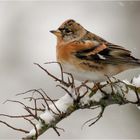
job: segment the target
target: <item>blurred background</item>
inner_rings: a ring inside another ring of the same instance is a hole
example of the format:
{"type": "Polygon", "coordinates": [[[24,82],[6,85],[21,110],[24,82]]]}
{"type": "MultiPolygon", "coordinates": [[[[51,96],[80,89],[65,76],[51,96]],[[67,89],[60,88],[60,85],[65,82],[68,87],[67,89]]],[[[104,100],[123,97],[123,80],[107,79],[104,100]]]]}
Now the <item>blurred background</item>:
{"type": "MultiPolygon", "coordinates": [[[[70,18],[74,19],[81,24],[87,29],[95,33],[113,43],[123,46],[128,49],[131,50],[135,57],[140,58],[140,2],[95,2],[89,1],[77,2],[71,1],[66,2],[62,1],[56,1],[48,2],[43,1],[29,2],[25,1],[17,2],[10,1],[8,2],[0,2],[0,89],[1,93],[0,102],[0,113],[14,114],[22,114],[23,112],[20,105],[8,103],[3,105],[3,102],[7,99],[16,99],[15,94],[34,88],[42,88],[53,98],[64,96],[64,92],[55,87],[56,83],[41,70],[32,63],[36,62],[42,64],[49,61],[55,61],[55,54],[56,38],[49,31],[57,28],[61,23],[70,18]]],[[[122,106],[114,105],[107,108],[102,119],[91,127],[85,127],[81,131],[81,127],[84,122],[98,114],[87,110],[77,111],[57,125],[64,128],[66,132],[61,132],[61,136],[59,138],[51,129],[41,136],[40,139],[95,139],[99,138],[114,139],[136,139],[140,138],[140,112],[134,105],[128,105],[122,106]]],[[[0,139],[18,139],[25,135],[12,130],[0,123],[0,139]]],[[[117,75],[118,78],[131,80],[130,79],[140,74],[140,69],[135,70],[130,70],[117,75]]],[[[2,119],[17,127],[26,128],[30,131],[31,127],[27,124],[26,126],[23,120],[16,120],[0,117],[2,119]]],[[[59,68],[54,64],[46,67],[54,74],[59,75],[59,68]]]]}

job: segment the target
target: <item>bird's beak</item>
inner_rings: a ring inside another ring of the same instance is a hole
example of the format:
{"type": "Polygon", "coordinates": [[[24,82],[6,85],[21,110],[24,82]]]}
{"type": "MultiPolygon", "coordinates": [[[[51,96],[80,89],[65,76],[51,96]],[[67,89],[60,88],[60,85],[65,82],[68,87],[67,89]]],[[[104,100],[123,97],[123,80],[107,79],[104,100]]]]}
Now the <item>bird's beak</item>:
{"type": "Polygon", "coordinates": [[[61,34],[60,30],[51,30],[50,32],[57,36],[61,35],[61,34]]]}

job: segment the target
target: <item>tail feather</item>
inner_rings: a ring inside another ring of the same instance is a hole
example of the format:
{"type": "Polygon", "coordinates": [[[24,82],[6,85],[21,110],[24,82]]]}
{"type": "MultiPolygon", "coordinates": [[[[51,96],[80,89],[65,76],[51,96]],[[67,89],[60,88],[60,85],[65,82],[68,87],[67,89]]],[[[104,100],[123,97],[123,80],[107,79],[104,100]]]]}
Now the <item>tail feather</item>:
{"type": "Polygon", "coordinates": [[[140,67],[140,59],[136,59],[136,58],[132,60],[129,62],[129,63],[137,67],[140,67]]]}
{"type": "Polygon", "coordinates": [[[135,58],[135,57],[130,54],[128,55],[124,55],[125,60],[126,58],[126,63],[131,64],[129,65],[140,66],[140,59],[135,58]]]}
{"type": "Polygon", "coordinates": [[[131,55],[131,51],[130,51],[118,46],[111,46],[107,49],[111,50],[109,52],[109,56],[113,58],[112,59],[111,61],[115,61],[114,62],[122,64],[123,62],[123,64],[126,63],[124,64],[129,65],[133,67],[133,66],[136,67],[140,67],[140,59],[138,59],[131,55]]]}

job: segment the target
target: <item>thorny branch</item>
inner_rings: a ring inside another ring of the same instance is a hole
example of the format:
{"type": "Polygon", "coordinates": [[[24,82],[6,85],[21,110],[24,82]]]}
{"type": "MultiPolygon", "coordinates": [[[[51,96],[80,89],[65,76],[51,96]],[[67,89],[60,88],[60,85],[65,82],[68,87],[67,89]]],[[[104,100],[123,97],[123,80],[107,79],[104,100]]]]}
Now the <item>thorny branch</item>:
{"type": "Polygon", "coordinates": [[[46,131],[51,128],[56,132],[59,137],[61,133],[57,130],[65,130],[56,126],[58,122],[65,118],[74,112],[80,109],[89,109],[94,110],[100,108],[101,110],[99,114],[94,118],[92,118],[85,122],[82,127],[86,124],[90,122],[89,126],[91,126],[97,122],[102,117],[105,110],[107,106],[114,104],[117,104],[122,105],[130,103],[138,105],[140,105],[140,88],[124,82],[113,77],[111,80],[107,75],[108,80],[104,83],[98,83],[94,84],[93,82],[92,86],[88,86],[88,81],[82,82],[80,86],[76,85],[76,84],[72,75],[72,74],[64,72],[60,63],[56,62],[49,62],[44,64],[50,64],[55,63],[59,65],[60,70],[61,78],[56,77],[56,76],[49,72],[49,71],[39,64],[35,63],[38,67],[42,69],[46,74],[56,81],[59,82],[59,86],[57,83],[56,85],[64,90],[66,94],[65,96],[59,99],[51,99],[46,92],[42,89],[32,89],[27,91],[23,93],[17,94],[17,96],[25,96],[22,101],[16,100],[6,100],[6,102],[4,103],[10,102],[19,104],[23,107],[27,114],[19,115],[0,114],[0,117],[7,117],[11,119],[23,119],[28,122],[33,126],[33,129],[30,131],[14,127],[7,123],[7,122],[0,120],[0,124],[1,123],[5,125],[14,130],[22,132],[28,134],[23,138],[21,139],[26,140],[35,140],[46,131]],[[131,90],[135,93],[136,101],[129,101],[126,97],[126,96],[131,90]],[[98,101],[94,99],[94,95],[96,95],[97,94],[101,94],[102,96],[98,101]],[[24,100],[29,100],[29,102],[33,103],[33,106],[25,105],[24,100]],[[49,115],[53,118],[49,120],[47,115],[49,115]],[[60,107],[60,101],[62,105],[60,107]],[[109,91],[107,89],[108,87],[109,91]]]}

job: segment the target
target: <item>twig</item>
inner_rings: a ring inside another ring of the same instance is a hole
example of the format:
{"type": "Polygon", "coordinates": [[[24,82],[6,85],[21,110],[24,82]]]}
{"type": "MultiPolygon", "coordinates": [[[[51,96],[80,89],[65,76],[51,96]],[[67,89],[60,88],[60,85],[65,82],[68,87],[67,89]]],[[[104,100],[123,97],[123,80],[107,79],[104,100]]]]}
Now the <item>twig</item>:
{"type": "Polygon", "coordinates": [[[58,136],[60,136],[60,134],[57,129],[56,127],[52,127],[54,131],[55,131],[58,136]]]}
{"type": "Polygon", "coordinates": [[[101,111],[99,115],[93,119],[91,120],[97,119],[89,125],[89,127],[96,123],[103,115],[105,108],[104,106],[101,106],[101,111]]]}
{"type": "Polygon", "coordinates": [[[32,115],[28,114],[30,115],[21,115],[17,116],[19,115],[16,116],[12,115],[14,116],[5,114],[0,114],[0,116],[2,116],[12,118],[23,118],[32,117],[32,115]]]}
{"type": "Polygon", "coordinates": [[[0,120],[0,123],[2,123],[9,127],[10,128],[14,130],[26,133],[29,133],[29,131],[22,129],[16,128],[3,121],[0,120]]]}
{"type": "Polygon", "coordinates": [[[53,100],[44,92],[45,91],[41,89],[41,90],[46,96],[54,106],[59,113],[60,114],[57,114],[56,112],[54,113],[58,115],[61,114],[61,112],[55,104],[53,100]]]}
{"type": "Polygon", "coordinates": [[[70,75],[70,79],[68,76],[68,84],[72,87],[70,88],[74,88],[75,84],[74,78],[72,74],[67,72],[62,72],[68,75],[69,77],[70,75]],[[70,80],[71,77],[71,82],[70,80]]]}
{"type": "Polygon", "coordinates": [[[26,118],[23,119],[27,120],[30,124],[32,124],[35,129],[36,134],[35,132],[35,137],[37,140],[38,136],[38,131],[36,125],[30,120],[26,118]]]}
{"type": "Polygon", "coordinates": [[[64,81],[64,77],[63,72],[64,74],[62,66],[59,62],[47,62],[43,64],[50,64],[54,63],[59,65],[61,74],[61,81],[64,81]]]}
{"type": "Polygon", "coordinates": [[[1,121],[0,122],[13,129],[19,131],[23,132],[28,134],[22,139],[30,140],[28,139],[32,140],[36,139],[46,131],[50,128],[51,128],[56,132],[58,136],[60,136],[59,129],[64,131],[65,130],[56,126],[59,122],[70,115],[75,111],[79,110],[80,109],[89,109],[94,110],[100,107],[101,109],[100,113],[94,118],[91,119],[85,122],[82,126],[82,128],[86,124],[90,122],[89,127],[91,126],[101,119],[101,117],[102,117],[106,107],[113,104],[117,104],[121,105],[130,103],[138,105],[140,104],[140,99],[139,95],[138,90],[135,86],[131,87],[122,81],[114,78],[114,80],[111,79],[107,76],[108,81],[105,84],[95,83],[93,88],[90,88],[87,84],[88,81],[86,81],[79,86],[76,86],[74,79],[74,77],[69,73],[64,72],[60,63],[56,62],[50,62],[45,64],[57,63],[59,65],[61,73],[61,79],[58,78],[52,74],[46,69],[44,68],[40,65],[36,63],[33,63],[36,65],[44,71],[52,78],[60,83],[61,84],[56,86],[59,87],[63,89],[67,94],[63,97],[57,100],[54,100],[50,98],[46,92],[42,89],[34,89],[26,91],[27,92],[16,94],[19,95],[27,95],[27,93],[37,94],[40,96],[35,98],[32,94],[30,97],[26,97],[23,99],[28,99],[33,103],[33,107],[31,107],[27,105],[20,101],[12,100],[8,100],[4,102],[14,102],[19,104],[23,106],[24,108],[28,113],[29,114],[23,115],[15,116],[4,114],[0,114],[0,116],[2,116],[12,118],[23,118],[30,123],[34,127],[30,132],[25,130],[16,128],[8,124],[7,122],[1,121]],[[134,91],[136,95],[138,101],[134,102],[129,101],[125,98],[126,92],[128,95],[128,92],[130,89],[134,91]],[[98,92],[102,93],[100,98],[98,102],[95,100],[93,95],[98,94],[98,92]],[[111,87],[111,93],[105,90],[105,86],[106,87],[110,89],[111,87]],[[67,89],[68,87],[72,89],[72,93],[67,89]],[[37,111],[42,111],[42,113],[39,117],[39,112],[37,111]],[[38,107],[38,103],[40,103],[41,107],[41,108],[38,107]],[[84,91],[82,93],[81,91],[84,87],[84,91]],[[69,77],[65,78],[65,74],[69,77]],[[127,88],[125,89],[127,90],[123,90],[123,87],[127,88]],[[32,118],[36,120],[29,120],[32,118]],[[37,121],[37,124],[33,123],[37,121]],[[58,105],[60,104],[61,106],[58,105]]]}
{"type": "Polygon", "coordinates": [[[33,63],[36,65],[44,71],[51,77],[55,80],[59,82],[60,82],[60,85],[62,83],[63,84],[68,87],[69,87],[69,84],[64,81],[63,81],[55,76],[53,75],[40,65],[37,63],[33,63]]]}
{"type": "Polygon", "coordinates": [[[140,98],[138,94],[137,87],[135,87],[135,92],[137,99],[137,103],[140,104],[140,98]]]}
{"type": "Polygon", "coordinates": [[[39,90],[35,89],[30,89],[32,90],[29,90],[25,92],[17,94],[15,95],[19,96],[17,95],[21,95],[32,92],[34,93],[38,93],[42,98],[46,105],[49,111],[50,109],[48,103],[45,97],[39,90]]]}
{"type": "MultiPolygon", "coordinates": [[[[98,116],[94,117],[95,118],[90,119],[83,124],[82,127],[82,128],[88,123],[92,121],[93,121],[90,125],[89,126],[89,127],[96,123],[102,116],[105,108],[104,106],[99,106],[101,107],[101,111],[98,116]],[[92,120],[96,120],[94,121],[92,120]]],[[[98,108],[97,106],[95,109],[98,108]]]]}
{"type": "Polygon", "coordinates": [[[56,85],[56,87],[60,87],[61,88],[67,93],[68,93],[68,94],[72,99],[73,97],[73,95],[64,87],[60,85],[56,85]]]}
{"type": "MultiPolygon", "coordinates": [[[[26,97],[22,99],[29,99],[30,101],[34,98],[32,97],[26,97]]],[[[43,98],[39,97],[41,98],[35,98],[33,99],[40,100],[45,100],[43,98]]],[[[50,100],[46,98],[45,99],[47,102],[50,102],[50,100]]],[[[54,102],[58,100],[59,99],[53,99],[54,102]]]]}

